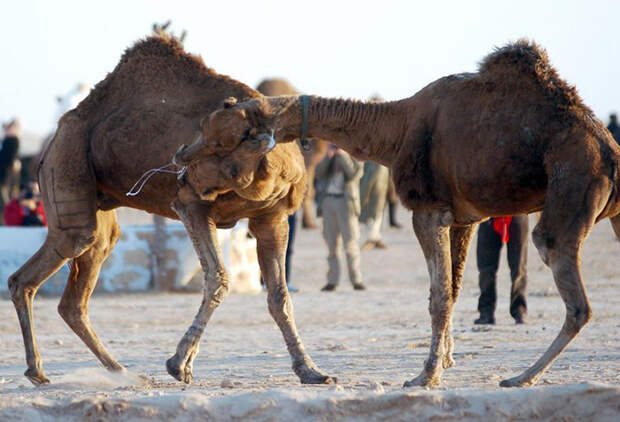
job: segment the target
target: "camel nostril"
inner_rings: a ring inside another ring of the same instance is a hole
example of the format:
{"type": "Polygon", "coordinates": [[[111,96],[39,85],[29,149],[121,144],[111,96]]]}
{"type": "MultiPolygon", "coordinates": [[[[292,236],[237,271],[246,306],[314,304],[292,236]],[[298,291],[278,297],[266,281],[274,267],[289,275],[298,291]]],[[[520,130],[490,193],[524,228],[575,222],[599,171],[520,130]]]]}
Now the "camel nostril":
{"type": "Polygon", "coordinates": [[[230,170],[230,174],[232,178],[236,178],[238,175],[238,170],[236,166],[231,166],[230,170]]]}
{"type": "Polygon", "coordinates": [[[207,189],[203,191],[203,195],[206,196],[207,196],[213,193],[214,189],[207,189]]]}

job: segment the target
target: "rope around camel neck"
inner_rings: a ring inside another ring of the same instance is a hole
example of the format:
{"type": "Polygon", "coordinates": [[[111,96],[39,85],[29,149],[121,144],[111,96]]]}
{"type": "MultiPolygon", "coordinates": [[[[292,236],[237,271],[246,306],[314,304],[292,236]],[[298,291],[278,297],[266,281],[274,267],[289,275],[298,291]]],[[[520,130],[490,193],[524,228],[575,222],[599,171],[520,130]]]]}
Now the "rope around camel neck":
{"type": "Polygon", "coordinates": [[[165,170],[171,166],[175,166],[173,162],[159,168],[150,169],[143,174],[135,183],[132,187],[126,194],[126,196],[137,196],[141,191],[150,178],[157,173],[161,173],[176,174],[178,179],[180,179],[186,171],[187,167],[188,166],[184,166],[180,169],[175,171],[171,170],[165,170]],[[139,189],[135,190],[137,185],[139,189]]]}

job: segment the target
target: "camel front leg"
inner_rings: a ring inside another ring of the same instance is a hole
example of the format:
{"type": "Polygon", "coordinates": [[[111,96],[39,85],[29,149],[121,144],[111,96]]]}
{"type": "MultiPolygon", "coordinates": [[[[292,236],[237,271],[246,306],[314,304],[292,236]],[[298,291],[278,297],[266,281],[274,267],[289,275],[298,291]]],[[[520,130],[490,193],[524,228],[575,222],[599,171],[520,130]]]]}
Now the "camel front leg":
{"type": "Polygon", "coordinates": [[[191,382],[193,375],[193,362],[199,351],[199,342],[202,334],[213,312],[222,302],[229,292],[229,277],[224,267],[222,253],[217,238],[217,231],[216,224],[208,215],[208,208],[203,204],[195,203],[185,206],[175,201],[173,208],[184,224],[193,243],[205,275],[204,296],[198,312],[192,324],[188,329],[178,345],[175,355],[166,361],[167,372],[177,380],[187,383],[191,382]]]}
{"type": "MultiPolygon", "coordinates": [[[[470,242],[476,225],[469,225],[467,226],[452,226],[450,229],[450,244],[452,267],[452,299],[455,304],[461,289],[462,279],[465,268],[465,263],[470,242]]],[[[445,340],[445,352],[443,360],[443,368],[446,369],[454,366],[453,351],[454,345],[454,341],[451,333],[452,329],[452,318],[450,318],[446,329],[445,340]]]]}
{"type": "Polygon", "coordinates": [[[293,308],[290,295],[287,288],[285,276],[285,258],[288,236],[288,225],[286,213],[279,213],[275,215],[264,216],[250,220],[250,229],[257,240],[257,252],[262,275],[268,289],[268,305],[269,311],[282,333],[288,350],[291,357],[293,370],[298,376],[302,384],[333,384],[337,380],[322,372],[313,362],[305,350],[295,324],[293,308]]]}
{"type": "Polygon", "coordinates": [[[420,375],[410,381],[405,382],[404,387],[417,386],[437,387],[440,383],[440,377],[443,370],[446,347],[446,336],[452,315],[453,301],[452,273],[450,243],[450,225],[453,219],[452,214],[446,211],[425,211],[413,212],[413,226],[423,251],[426,261],[431,280],[430,293],[430,311],[432,326],[432,335],[429,356],[420,375]]]}

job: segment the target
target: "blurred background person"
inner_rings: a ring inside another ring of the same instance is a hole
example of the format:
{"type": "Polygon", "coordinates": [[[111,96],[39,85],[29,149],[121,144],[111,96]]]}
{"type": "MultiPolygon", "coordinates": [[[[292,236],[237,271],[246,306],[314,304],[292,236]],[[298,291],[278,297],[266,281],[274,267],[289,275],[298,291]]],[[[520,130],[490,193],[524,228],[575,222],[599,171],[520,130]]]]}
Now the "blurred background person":
{"type": "Polygon", "coordinates": [[[42,202],[40,199],[40,194],[37,182],[30,182],[20,190],[18,197],[11,200],[4,209],[5,222],[7,226],[47,226],[47,222],[42,202]]]}
{"type": "Polygon", "coordinates": [[[292,257],[293,255],[297,221],[296,214],[297,216],[297,211],[288,217],[288,239],[286,252],[285,257],[285,274],[287,286],[289,292],[297,292],[300,290],[292,284],[291,279],[292,257]]]}
{"type": "Polygon", "coordinates": [[[18,158],[20,139],[22,128],[19,120],[16,118],[3,125],[4,136],[0,148],[0,212],[1,214],[11,198],[17,195],[19,184],[21,164],[18,158]]]}
{"type": "Polygon", "coordinates": [[[328,247],[328,263],[327,284],[320,290],[325,291],[331,291],[335,290],[340,280],[340,248],[343,241],[350,281],[355,290],[365,290],[360,269],[359,226],[360,205],[359,194],[359,181],[362,175],[362,165],[345,152],[331,143],[324,158],[316,167],[315,177],[319,182],[320,189],[316,193],[319,205],[318,212],[323,218],[323,235],[328,247]]]}
{"type": "Polygon", "coordinates": [[[382,240],[381,229],[383,218],[383,214],[386,204],[389,186],[389,170],[384,166],[372,161],[365,161],[363,167],[363,175],[360,182],[360,192],[361,208],[360,221],[366,225],[367,238],[362,248],[366,250],[377,248],[378,249],[385,249],[386,245],[382,240]]]}
{"type": "Polygon", "coordinates": [[[620,127],[618,124],[617,118],[617,114],[615,113],[611,113],[609,117],[610,122],[609,123],[607,127],[618,144],[620,144],[620,127]]]}
{"type": "Polygon", "coordinates": [[[481,316],[473,322],[477,324],[495,324],[494,316],[497,298],[496,276],[499,265],[500,253],[503,244],[507,244],[507,256],[511,277],[510,313],[518,325],[523,323],[527,313],[526,293],[527,283],[527,255],[528,219],[527,215],[512,216],[492,218],[480,224],[478,229],[477,252],[477,261],[479,273],[480,294],[478,308],[481,316]]]}
{"type": "MultiPolygon", "coordinates": [[[[367,238],[362,248],[366,250],[371,249],[385,249],[386,246],[382,239],[381,230],[383,219],[383,215],[386,204],[389,204],[389,219],[391,227],[399,228],[401,227],[396,220],[396,205],[398,200],[389,169],[384,166],[372,161],[365,161],[363,169],[363,174],[360,184],[360,188],[361,210],[360,221],[366,225],[367,238]]],[[[369,98],[369,101],[377,103],[385,101],[382,97],[376,94],[369,98]]]]}
{"type": "Polygon", "coordinates": [[[393,180],[391,171],[390,169],[388,180],[388,191],[387,200],[388,208],[389,224],[391,228],[400,229],[402,228],[402,225],[398,222],[396,217],[399,200],[393,180]]]}

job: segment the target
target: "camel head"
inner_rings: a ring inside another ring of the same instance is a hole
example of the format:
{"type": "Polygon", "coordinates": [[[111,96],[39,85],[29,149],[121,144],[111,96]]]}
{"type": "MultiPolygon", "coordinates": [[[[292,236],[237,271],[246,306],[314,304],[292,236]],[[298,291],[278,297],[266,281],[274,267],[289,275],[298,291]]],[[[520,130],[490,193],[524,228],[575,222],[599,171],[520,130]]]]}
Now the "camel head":
{"type": "Polygon", "coordinates": [[[268,139],[270,143],[270,148],[275,147],[276,141],[273,136],[278,136],[277,142],[287,142],[299,137],[298,133],[287,135],[278,129],[282,127],[281,118],[286,110],[297,102],[297,96],[283,96],[281,97],[257,97],[238,103],[236,99],[232,97],[224,101],[222,107],[203,119],[200,124],[201,134],[199,138],[189,146],[182,146],[175,156],[174,162],[179,165],[184,165],[201,156],[230,151],[242,143],[256,143],[268,139]]]}
{"type": "Polygon", "coordinates": [[[174,163],[178,165],[186,165],[199,158],[215,154],[222,155],[233,151],[242,142],[255,145],[247,149],[255,151],[259,155],[265,153],[264,148],[268,152],[275,147],[276,143],[273,137],[273,131],[268,129],[262,122],[266,121],[263,117],[264,102],[259,99],[253,99],[239,105],[233,96],[224,101],[222,107],[211,114],[203,118],[200,123],[200,135],[190,146],[182,145],[173,158],[174,163]]]}
{"type": "Polygon", "coordinates": [[[185,181],[189,183],[202,200],[213,201],[219,195],[232,191],[236,192],[239,196],[244,197],[243,191],[254,182],[257,175],[261,174],[261,168],[266,167],[266,155],[273,147],[270,139],[260,138],[262,139],[244,142],[228,153],[222,154],[222,152],[206,155],[200,155],[188,164],[185,181]]]}

